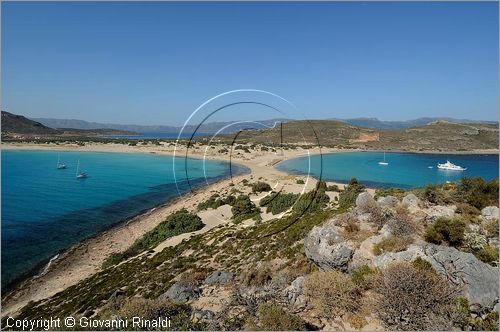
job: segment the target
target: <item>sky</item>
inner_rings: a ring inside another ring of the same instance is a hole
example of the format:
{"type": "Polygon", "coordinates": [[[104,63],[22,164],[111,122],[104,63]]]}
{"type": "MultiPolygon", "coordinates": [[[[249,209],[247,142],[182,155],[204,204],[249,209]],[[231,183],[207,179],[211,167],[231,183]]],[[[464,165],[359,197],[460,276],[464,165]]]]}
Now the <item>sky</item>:
{"type": "MultiPolygon", "coordinates": [[[[2,1],[2,16],[2,110],[31,117],[61,118],[124,124],[180,125],[203,102],[225,91],[248,88],[269,91],[291,101],[305,118],[337,118],[374,117],[384,120],[403,120],[431,116],[439,116],[498,121],[499,100],[498,95],[498,2],[388,2],[378,3],[356,2],[275,3],[251,2],[188,3],[166,2],[12,2],[2,1]]],[[[235,108],[227,120],[257,117],[248,107],[235,108]]]]}

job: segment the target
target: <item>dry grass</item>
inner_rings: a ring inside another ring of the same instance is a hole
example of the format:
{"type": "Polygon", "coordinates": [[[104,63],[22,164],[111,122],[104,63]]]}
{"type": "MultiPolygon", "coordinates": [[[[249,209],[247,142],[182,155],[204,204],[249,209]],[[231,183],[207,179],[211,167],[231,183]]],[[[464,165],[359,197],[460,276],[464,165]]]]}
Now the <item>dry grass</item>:
{"type": "Polygon", "coordinates": [[[315,272],[310,275],[306,281],[305,286],[306,293],[311,300],[312,305],[319,313],[332,318],[337,315],[341,315],[349,312],[352,313],[357,311],[360,304],[361,294],[359,289],[347,275],[337,271],[331,271],[327,272],[315,272]]]}

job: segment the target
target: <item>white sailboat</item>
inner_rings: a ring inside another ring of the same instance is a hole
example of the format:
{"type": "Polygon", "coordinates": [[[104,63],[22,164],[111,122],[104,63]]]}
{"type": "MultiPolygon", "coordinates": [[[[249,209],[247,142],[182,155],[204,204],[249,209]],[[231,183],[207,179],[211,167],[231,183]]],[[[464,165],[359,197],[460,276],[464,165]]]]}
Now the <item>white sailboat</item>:
{"type": "Polygon", "coordinates": [[[58,153],[57,169],[65,169],[67,168],[65,164],[60,162],[60,156],[58,153]]]}
{"type": "Polygon", "coordinates": [[[76,174],[76,178],[78,179],[82,179],[87,177],[87,174],[83,172],[80,172],[79,170],[79,166],[80,162],[78,159],[76,174]]]}
{"type": "Polygon", "coordinates": [[[378,164],[380,165],[387,166],[388,164],[388,162],[386,162],[386,154],[384,151],[384,156],[383,161],[379,161],[378,164]]]}

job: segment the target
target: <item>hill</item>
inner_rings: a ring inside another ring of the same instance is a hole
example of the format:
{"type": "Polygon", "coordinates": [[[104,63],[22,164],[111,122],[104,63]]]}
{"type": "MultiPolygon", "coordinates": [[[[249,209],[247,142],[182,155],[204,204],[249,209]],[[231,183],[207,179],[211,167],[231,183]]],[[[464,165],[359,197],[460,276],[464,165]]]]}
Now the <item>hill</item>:
{"type": "Polygon", "coordinates": [[[464,119],[458,119],[446,117],[424,117],[415,119],[403,121],[386,121],[380,120],[376,118],[362,118],[340,119],[332,119],[339,121],[347,123],[353,125],[371,128],[376,129],[403,129],[426,125],[436,121],[445,121],[455,123],[469,124],[473,123],[490,124],[497,125],[499,122],[491,121],[483,121],[464,119]]]}
{"type": "MultiPolygon", "coordinates": [[[[489,149],[499,149],[499,131],[497,125],[489,124],[460,124],[444,121],[436,121],[426,125],[407,129],[389,129],[381,130],[351,125],[343,122],[331,120],[314,120],[312,121],[295,121],[283,124],[281,132],[279,127],[263,130],[250,130],[242,132],[238,135],[238,141],[274,144],[280,144],[281,136],[284,144],[307,145],[318,145],[342,148],[353,148],[416,151],[463,151],[489,149]]],[[[234,135],[222,139],[228,142],[232,140],[234,135]]]]}
{"type": "Polygon", "coordinates": [[[2,135],[7,134],[19,134],[42,135],[55,135],[60,134],[60,131],[46,126],[38,122],[29,119],[25,117],[20,115],[16,115],[8,112],[2,111],[1,116],[2,124],[1,122],[2,135]]]}
{"type": "Polygon", "coordinates": [[[130,136],[137,135],[137,133],[129,131],[105,128],[89,129],[60,128],[56,129],[47,126],[39,122],[31,120],[21,115],[13,114],[2,110],[1,115],[2,122],[1,126],[3,139],[15,139],[39,137],[49,138],[64,137],[91,137],[111,135],[117,135],[130,136]]]}

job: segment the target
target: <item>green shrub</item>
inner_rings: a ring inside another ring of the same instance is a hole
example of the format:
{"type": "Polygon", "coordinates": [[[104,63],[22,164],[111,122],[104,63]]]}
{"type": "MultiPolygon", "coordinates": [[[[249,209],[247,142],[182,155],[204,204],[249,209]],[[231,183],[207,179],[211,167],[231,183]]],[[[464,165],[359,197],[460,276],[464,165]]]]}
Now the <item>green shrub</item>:
{"type": "Polygon", "coordinates": [[[284,194],[282,193],[274,193],[267,196],[260,200],[260,206],[268,208],[266,210],[267,213],[271,212],[274,215],[287,211],[295,202],[299,196],[299,194],[289,193],[284,194]]]}
{"type": "Polygon", "coordinates": [[[233,214],[233,221],[236,223],[255,217],[260,214],[260,211],[250,199],[248,195],[239,195],[232,206],[231,210],[233,214]]]}
{"type": "Polygon", "coordinates": [[[494,179],[490,181],[486,181],[482,178],[462,178],[458,186],[457,191],[458,199],[463,200],[469,204],[475,207],[480,210],[485,207],[489,205],[494,205],[498,206],[499,188],[499,184],[498,179],[494,179]]]}
{"type": "Polygon", "coordinates": [[[340,192],[340,190],[338,186],[339,185],[331,185],[327,187],[326,191],[333,192],[340,192]]]}
{"type": "Polygon", "coordinates": [[[473,330],[478,331],[498,331],[499,329],[499,313],[496,311],[492,311],[483,319],[477,317],[473,324],[473,330]]]}
{"type": "Polygon", "coordinates": [[[293,206],[293,211],[298,214],[302,214],[306,212],[316,212],[325,208],[330,199],[328,195],[326,194],[324,188],[319,181],[315,189],[308,192],[302,195],[298,198],[293,206]]]}
{"type": "Polygon", "coordinates": [[[469,232],[464,234],[464,243],[466,247],[474,251],[477,251],[482,249],[487,245],[487,241],[486,236],[476,232],[469,232]]]}
{"type": "Polygon", "coordinates": [[[497,219],[493,219],[495,220],[491,220],[485,223],[484,228],[488,237],[490,238],[495,237],[499,237],[499,220],[497,219]]]}
{"type": "Polygon", "coordinates": [[[124,251],[124,252],[112,255],[103,262],[103,268],[111,266],[123,260],[136,255],[146,250],[154,247],[170,237],[184,233],[196,231],[204,227],[204,225],[200,217],[195,214],[189,212],[185,209],[181,209],[167,217],[166,220],[157,225],[155,228],[145,234],[133,243],[131,247],[124,251]]]}
{"type": "Polygon", "coordinates": [[[339,207],[342,209],[346,209],[351,207],[355,205],[356,199],[360,193],[364,191],[364,186],[358,183],[358,182],[354,177],[340,194],[339,197],[339,207]]]}
{"type": "Polygon", "coordinates": [[[356,269],[351,272],[351,279],[354,283],[356,285],[361,289],[366,290],[371,288],[376,271],[371,268],[367,265],[362,265],[356,269]]]}
{"type": "Polygon", "coordinates": [[[273,331],[300,331],[306,329],[306,324],[299,316],[289,313],[277,305],[265,303],[267,304],[260,304],[257,311],[258,320],[257,324],[252,318],[247,323],[246,330],[273,331]]]}
{"type": "Polygon", "coordinates": [[[464,239],[465,223],[459,219],[455,219],[439,218],[432,224],[428,226],[425,232],[425,240],[430,243],[441,244],[445,243],[451,246],[457,247],[461,245],[464,239]]]}
{"type": "Polygon", "coordinates": [[[429,271],[435,271],[430,262],[421,258],[422,257],[418,257],[413,261],[412,262],[412,266],[418,269],[429,271]]]}
{"type": "Polygon", "coordinates": [[[305,184],[304,180],[300,179],[297,179],[296,182],[296,184],[305,184]]]}
{"type": "Polygon", "coordinates": [[[270,191],[272,190],[271,186],[267,183],[265,182],[259,181],[255,183],[253,183],[251,184],[252,192],[257,193],[261,192],[270,191]]]}
{"type": "Polygon", "coordinates": [[[484,262],[494,266],[498,266],[499,258],[499,252],[497,247],[491,246],[485,246],[481,249],[476,251],[474,251],[474,255],[480,260],[484,262]]]}

